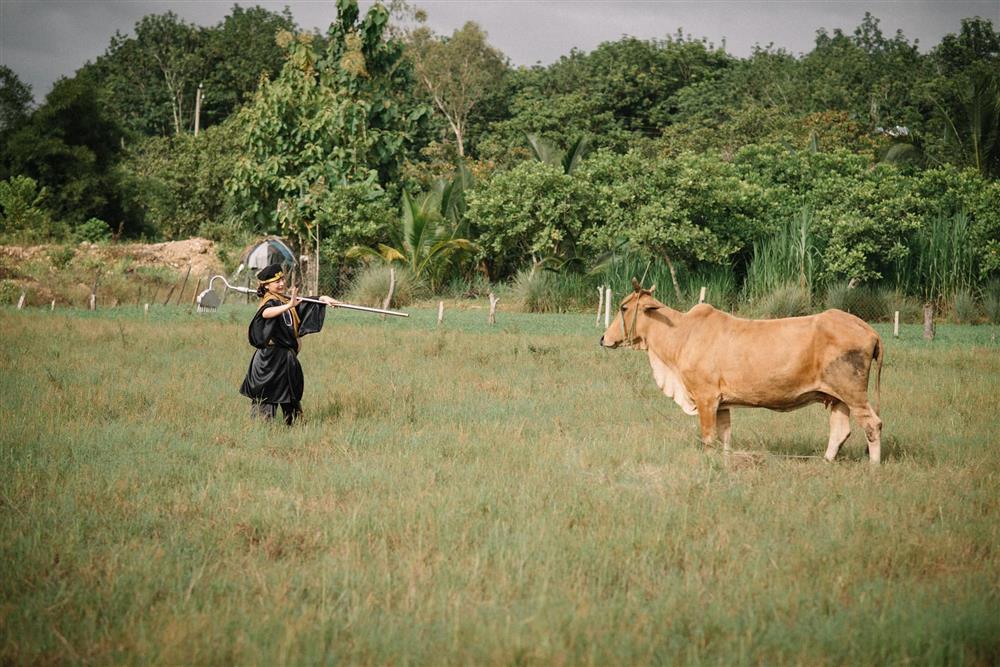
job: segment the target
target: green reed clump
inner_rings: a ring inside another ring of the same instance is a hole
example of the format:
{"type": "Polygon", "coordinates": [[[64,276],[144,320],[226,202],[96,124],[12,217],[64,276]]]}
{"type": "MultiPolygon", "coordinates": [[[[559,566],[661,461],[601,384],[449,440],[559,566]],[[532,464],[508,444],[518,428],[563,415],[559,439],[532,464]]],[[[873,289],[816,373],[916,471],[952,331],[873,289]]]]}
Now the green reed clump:
{"type": "Polygon", "coordinates": [[[974,324],[979,318],[979,305],[973,292],[967,289],[958,290],[952,297],[951,302],[951,307],[952,319],[959,324],[974,324]]]}
{"type": "Polygon", "coordinates": [[[891,320],[893,315],[893,309],[890,304],[885,290],[867,286],[851,287],[847,284],[839,283],[830,286],[827,290],[824,302],[826,308],[836,308],[855,315],[862,319],[869,321],[884,321],[891,320]]]}
{"type": "MultiPolygon", "coordinates": [[[[900,323],[922,323],[923,314],[922,305],[919,299],[913,296],[909,296],[901,293],[898,289],[887,288],[882,287],[879,292],[886,305],[888,316],[890,320],[895,312],[899,312],[900,323]]],[[[838,287],[843,288],[847,286],[842,285],[838,287]]]]}
{"type": "Polygon", "coordinates": [[[803,208],[795,218],[789,220],[772,236],[754,242],[752,256],[742,290],[742,301],[753,303],[760,301],[779,291],[787,291],[789,285],[796,285],[799,289],[811,294],[819,272],[821,254],[817,246],[812,229],[814,216],[810,210],[803,208]]]}
{"type": "Polygon", "coordinates": [[[983,290],[983,309],[988,321],[994,324],[1000,324],[1000,280],[994,279],[985,286],[983,290]]]}
{"type": "Polygon", "coordinates": [[[769,319],[807,315],[813,312],[810,293],[807,289],[797,284],[788,284],[777,288],[770,292],[763,295],[753,302],[744,305],[742,312],[751,317],[769,319]]]}
{"type": "Polygon", "coordinates": [[[569,272],[556,272],[538,268],[531,270],[523,270],[518,273],[510,288],[510,295],[526,312],[539,313],[559,313],[592,309],[597,300],[596,280],[588,275],[569,272]]]}
{"type": "MultiPolygon", "coordinates": [[[[362,270],[356,274],[347,290],[346,300],[359,305],[365,305],[373,307],[382,307],[384,300],[388,294],[391,280],[390,267],[383,265],[373,265],[362,270]]],[[[395,282],[392,300],[392,307],[400,307],[408,305],[417,299],[427,294],[427,289],[421,282],[416,279],[408,268],[400,265],[395,267],[395,282]]]]}
{"type": "Polygon", "coordinates": [[[937,215],[926,220],[924,226],[917,232],[909,254],[898,262],[895,269],[897,284],[905,293],[919,295],[925,300],[944,301],[960,291],[973,289],[976,285],[976,274],[975,257],[969,236],[970,226],[968,216],[964,212],[949,216],[937,215]]]}

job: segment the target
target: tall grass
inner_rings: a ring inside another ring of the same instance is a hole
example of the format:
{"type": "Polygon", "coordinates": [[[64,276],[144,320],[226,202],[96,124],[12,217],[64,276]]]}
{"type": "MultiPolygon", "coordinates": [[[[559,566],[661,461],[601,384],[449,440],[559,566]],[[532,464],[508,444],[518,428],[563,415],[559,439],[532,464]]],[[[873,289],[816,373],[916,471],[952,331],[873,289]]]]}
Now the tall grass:
{"type": "Polygon", "coordinates": [[[909,294],[920,295],[924,300],[946,302],[956,293],[972,290],[976,285],[976,275],[973,250],[968,236],[969,230],[968,216],[963,212],[949,216],[940,215],[929,218],[917,234],[909,255],[898,262],[896,268],[896,280],[898,288],[909,294]]]}
{"type": "MultiPolygon", "coordinates": [[[[249,358],[244,329],[253,307],[225,308],[199,319],[178,308],[144,318],[130,309],[71,315],[0,308],[0,328],[11,333],[0,352],[0,610],[0,662],[7,664],[597,664],[995,664],[1000,658],[998,458],[993,448],[1000,351],[980,329],[942,325],[934,345],[921,340],[918,325],[892,340],[882,381],[885,464],[871,470],[859,432],[845,446],[840,464],[775,457],[738,469],[696,444],[697,420],[684,415],[655,388],[643,353],[599,351],[592,315],[501,315],[490,328],[482,311],[454,311],[438,329],[431,309],[397,321],[340,311],[303,344],[306,422],[292,429],[252,423],[236,390],[249,358]]],[[[818,405],[793,413],[735,412],[734,445],[761,453],[819,455],[825,446],[827,414],[818,405]]]]}
{"type": "Polygon", "coordinates": [[[786,290],[789,285],[796,285],[801,290],[811,294],[819,271],[820,252],[816,245],[812,230],[814,216],[809,209],[803,208],[796,217],[789,220],[771,237],[755,241],[753,245],[753,254],[742,289],[744,301],[752,304],[780,290],[786,290]]]}

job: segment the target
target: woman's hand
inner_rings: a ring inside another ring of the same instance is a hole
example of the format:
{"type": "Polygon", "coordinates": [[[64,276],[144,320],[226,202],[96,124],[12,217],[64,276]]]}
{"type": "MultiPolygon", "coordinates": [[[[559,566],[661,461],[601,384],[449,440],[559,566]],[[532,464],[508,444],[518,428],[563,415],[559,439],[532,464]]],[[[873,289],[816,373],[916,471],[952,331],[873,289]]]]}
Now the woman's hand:
{"type": "Polygon", "coordinates": [[[288,305],[290,308],[295,306],[302,301],[298,296],[298,291],[297,287],[293,287],[289,294],[289,300],[288,305]]]}
{"type": "Polygon", "coordinates": [[[318,297],[322,302],[328,306],[333,307],[340,303],[340,302],[326,295],[318,297]]]}

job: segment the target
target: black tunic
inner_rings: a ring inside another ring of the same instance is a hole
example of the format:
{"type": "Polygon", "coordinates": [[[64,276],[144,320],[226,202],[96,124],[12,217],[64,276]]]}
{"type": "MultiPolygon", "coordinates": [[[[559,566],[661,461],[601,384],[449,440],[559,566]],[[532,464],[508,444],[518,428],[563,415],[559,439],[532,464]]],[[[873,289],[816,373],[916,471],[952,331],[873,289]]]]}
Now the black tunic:
{"type": "Polygon", "coordinates": [[[257,401],[277,404],[298,402],[302,399],[304,384],[302,369],[297,359],[300,336],[321,331],[324,322],[326,307],[319,303],[301,302],[294,307],[294,315],[290,310],[277,317],[268,319],[263,317],[263,311],[268,307],[284,305],[279,299],[271,297],[261,304],[248,328],[248,339],[251,345],[256,348],[240,390],[241,394],[257,401]]]}

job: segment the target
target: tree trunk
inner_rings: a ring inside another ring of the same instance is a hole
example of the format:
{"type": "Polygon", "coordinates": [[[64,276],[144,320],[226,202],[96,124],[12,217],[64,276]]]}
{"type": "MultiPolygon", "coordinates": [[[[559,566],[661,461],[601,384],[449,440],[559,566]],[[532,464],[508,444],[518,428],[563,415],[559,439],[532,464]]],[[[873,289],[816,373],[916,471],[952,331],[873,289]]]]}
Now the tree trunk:
{"type": "Polygon", "coordinates": [[[668,254],[664,253],[663,256],[668,266],[675,294],[678,304],[680,304],[683,300],[677,277],[675,268],[668,254]]]}

